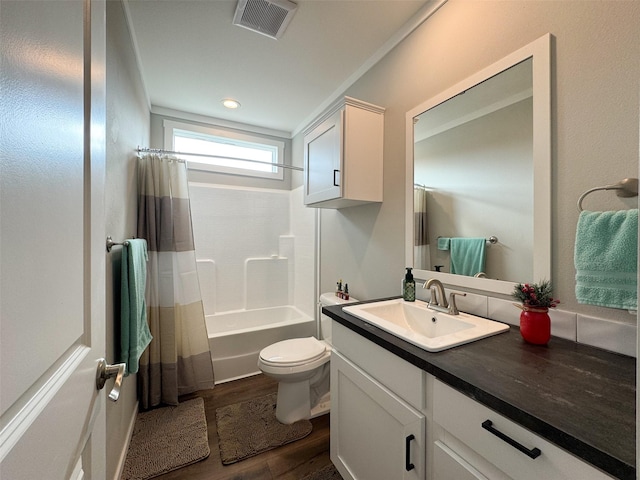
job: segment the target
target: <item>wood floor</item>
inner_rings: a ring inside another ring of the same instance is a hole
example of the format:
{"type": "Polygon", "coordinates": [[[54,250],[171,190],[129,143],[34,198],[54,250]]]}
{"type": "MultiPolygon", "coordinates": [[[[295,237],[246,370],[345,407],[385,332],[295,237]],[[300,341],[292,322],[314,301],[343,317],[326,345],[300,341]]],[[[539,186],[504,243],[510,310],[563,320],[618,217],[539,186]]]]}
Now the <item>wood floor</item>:
{"type": "Polygon", "coordinates": [[[180,399],[185,400],[196,397],[203,397],[208,426],[209,443],[211,452],[208,458],[200,462],[155,478],[162,480],[298,480],[330,463],[329,452],[329,414],[311,420],[313,425],[313,432],[303,439],[233,464],[225,466],[221,464],[215,418],[215,410],[219,407],[248,400],[277,391],[277,382],[261,374],[255,376],[218,385],[214,389],[195,393],[180,399]]]}

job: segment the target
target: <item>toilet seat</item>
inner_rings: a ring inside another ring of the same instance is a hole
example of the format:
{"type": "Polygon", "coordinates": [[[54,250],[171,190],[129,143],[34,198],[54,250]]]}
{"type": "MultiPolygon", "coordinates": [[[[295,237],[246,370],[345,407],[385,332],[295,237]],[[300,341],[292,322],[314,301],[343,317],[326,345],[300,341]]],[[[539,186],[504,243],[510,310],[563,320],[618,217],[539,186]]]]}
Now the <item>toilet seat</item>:
{"type": "Polygon", "coordinates": [[[293,367],[313,363],[327,354],[327,345],[323,342],[319,341],[314,337],[305,337],[286,340],[275,343],[263,349],[260,353],[260,362],[264,365],[276,367],[293,367]]]}

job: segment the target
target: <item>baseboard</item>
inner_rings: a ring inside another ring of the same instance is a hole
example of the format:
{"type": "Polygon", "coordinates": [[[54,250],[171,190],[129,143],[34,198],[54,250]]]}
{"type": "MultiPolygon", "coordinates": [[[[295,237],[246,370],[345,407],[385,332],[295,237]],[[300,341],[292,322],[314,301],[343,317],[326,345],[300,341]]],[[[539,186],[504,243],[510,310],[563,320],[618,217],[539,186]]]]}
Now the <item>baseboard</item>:
{"type": "Polygon", "coordinates": [[[127,430],[126,441],[120,454],[120,457],[118,462],[118,466],[116,470],[116,474],[113,480],[120,480],[122,475],[129,447],[133,433],[138,412],[139,402],[140,401],[136,401],[132,416],[127,430]]]}

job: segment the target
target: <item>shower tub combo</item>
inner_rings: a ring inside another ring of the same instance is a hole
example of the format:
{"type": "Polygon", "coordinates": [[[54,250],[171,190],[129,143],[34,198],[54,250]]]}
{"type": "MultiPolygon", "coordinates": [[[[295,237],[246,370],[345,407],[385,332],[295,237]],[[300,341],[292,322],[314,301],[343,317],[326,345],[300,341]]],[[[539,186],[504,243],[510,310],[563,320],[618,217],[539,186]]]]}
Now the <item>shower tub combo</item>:
{"type": "Polygon", "coordinates": [[[212,358],[216,383],[221,383],[253,375],[259,373],[258,362],[259,352],[267,346],[282,340],[299,337],[311,336],[316,334],[316,324],[313,318],[305,314],[295,307],[290,305],[245,310],[239,310],[210,315],[206,315],[206,320],[209,342],[212,358]]]}

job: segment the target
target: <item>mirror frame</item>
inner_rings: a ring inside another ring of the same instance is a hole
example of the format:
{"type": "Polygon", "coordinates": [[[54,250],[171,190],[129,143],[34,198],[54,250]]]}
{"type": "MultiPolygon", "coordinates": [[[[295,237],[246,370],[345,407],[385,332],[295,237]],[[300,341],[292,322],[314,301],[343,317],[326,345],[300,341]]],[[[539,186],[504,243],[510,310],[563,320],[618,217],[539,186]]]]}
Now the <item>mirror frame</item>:
{"type": "MultiPolygon", "coordinates": [[[[537,282],[544,279],[551,280],[551,161],[552,157],[551,144],[551,35],[548,33],[543,36],[494,63],[412,109],[406,113],[406,137],[405,260],[406,266],[413,266],[414,262],[413,232],[414,227],[413,194],[414,166],[414,117],[415,117],[493,76],[529,58],[533,59],[532,73],[533,89],[533,175],[534,179],[533,194],[534,198],[533,221],[533,278],[520,280],[523,282],[537,282]]],[[[507,281],[470,277],[442,272],[414,269],[414,276],[420,279],[437,278],[444,284],[455,287],[499,294],[510,295],[517,281],[507,281]]]]}

